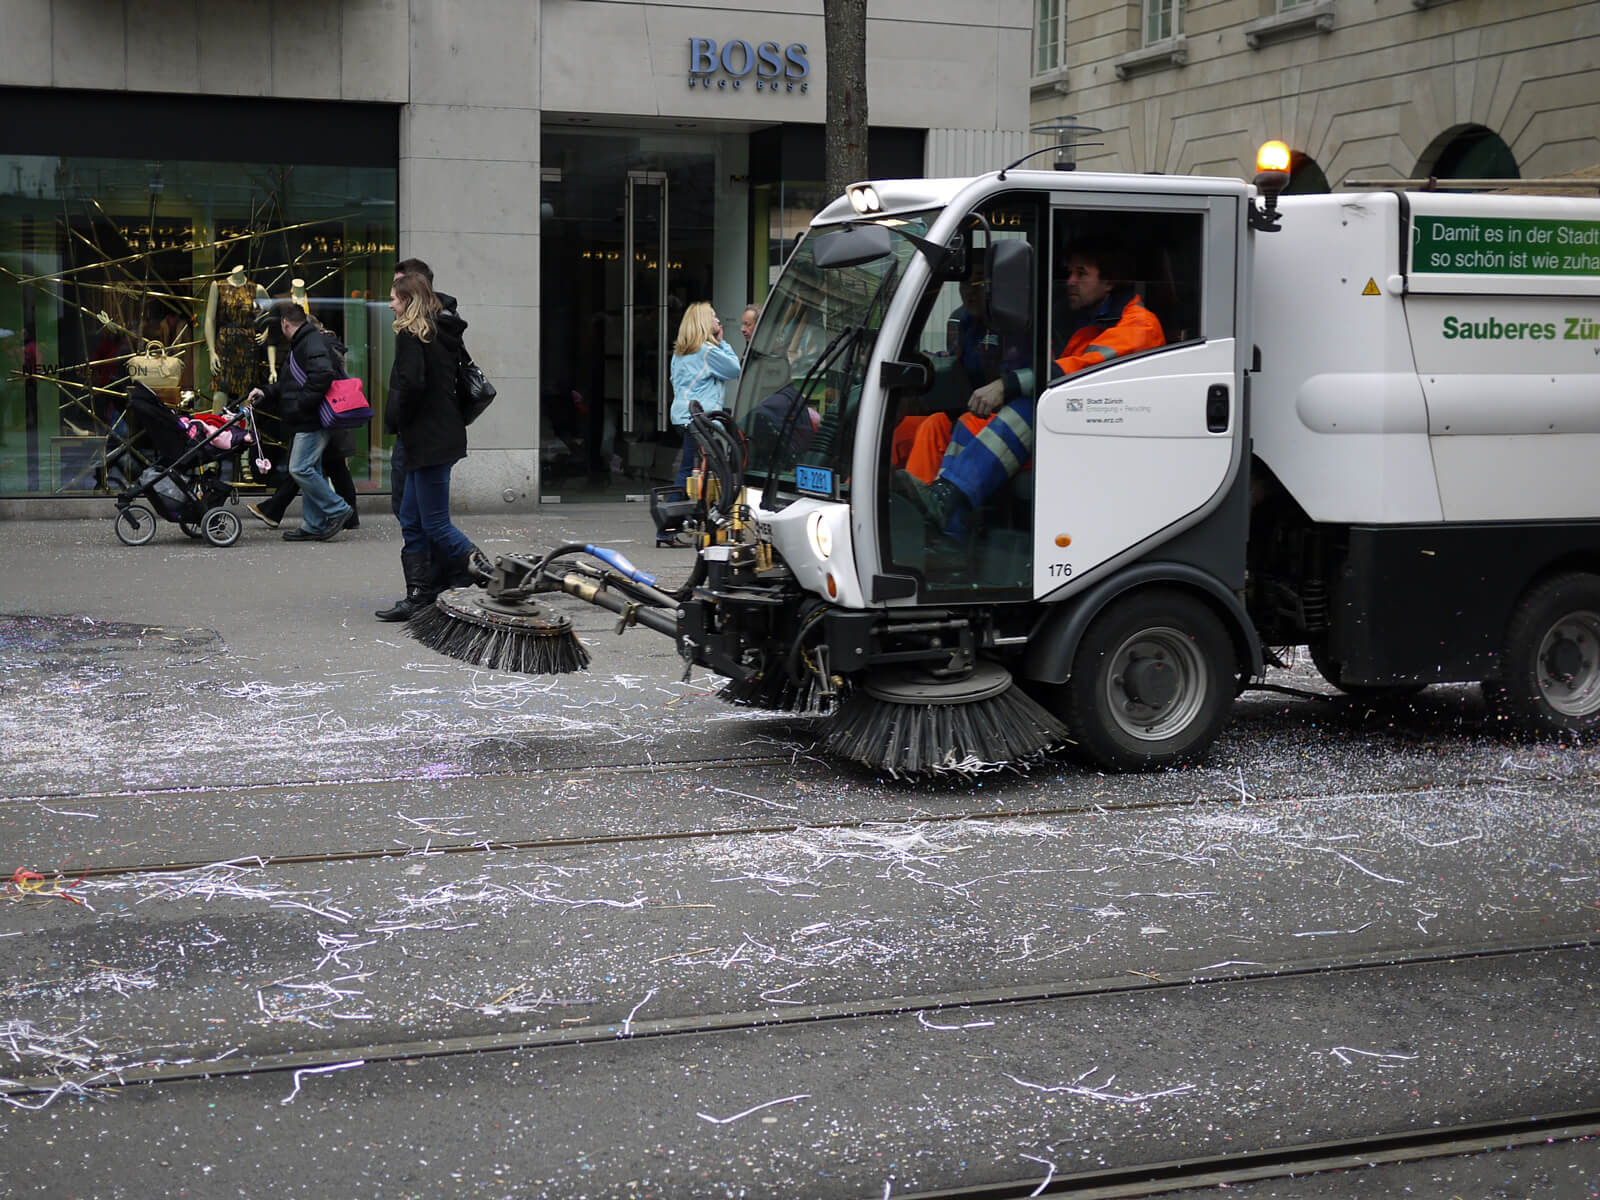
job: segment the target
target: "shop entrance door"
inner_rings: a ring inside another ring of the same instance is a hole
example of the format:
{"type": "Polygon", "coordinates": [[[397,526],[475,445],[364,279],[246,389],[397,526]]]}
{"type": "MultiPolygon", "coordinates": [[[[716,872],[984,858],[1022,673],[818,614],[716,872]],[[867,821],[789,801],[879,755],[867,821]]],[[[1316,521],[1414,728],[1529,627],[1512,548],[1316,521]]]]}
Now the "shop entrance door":
{"type": "Polygon", "coordinates": [[[710,139],[668,134],[633,135],[546,130],[542,139],[540,446],[542,496],[572,501],[636,498],[672,481],[681,446],[669,422],[671,350],[683,312],[691,302],[713,299],[717,158],[710,139]]]}

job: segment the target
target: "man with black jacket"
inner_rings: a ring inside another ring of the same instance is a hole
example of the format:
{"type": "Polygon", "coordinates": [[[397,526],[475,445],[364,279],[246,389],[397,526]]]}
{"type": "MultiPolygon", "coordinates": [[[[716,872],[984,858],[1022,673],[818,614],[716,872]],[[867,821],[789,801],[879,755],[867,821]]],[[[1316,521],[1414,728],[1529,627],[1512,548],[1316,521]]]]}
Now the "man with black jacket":
{"type": "Polygon", "coordinates": [[[321,462],[331,434],[321,426],[320,409],[336,371],[325,338],[293,300],[279,300],[273,310],[289,343],[288,362],[268,388],[254,388],[246,398],[247,404],[261,401],[278,413],[284,435],[293,435],[288,472],[300,487],[303,513],[301,527],[283,532],[284,540],[331,540],[347,525],[355,510],[336,493],[322,472],[321,462]]]}

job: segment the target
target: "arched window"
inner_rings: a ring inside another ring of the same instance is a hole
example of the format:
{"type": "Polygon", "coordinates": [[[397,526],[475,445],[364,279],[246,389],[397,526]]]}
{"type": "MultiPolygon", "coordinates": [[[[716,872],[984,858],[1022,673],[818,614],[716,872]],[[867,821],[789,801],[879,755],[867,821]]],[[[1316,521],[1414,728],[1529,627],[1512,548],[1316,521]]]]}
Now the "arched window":
{"type": "Polygon", "coordinates": [[[1497,134],[1480,125],[1460,125],[1446,131],[1434,140],[1420,158],[1413,174],[1414,178],[1463,179],[1517,179],[1521,177],[1517,163],[1509,147],[1497,134]]]}
{"type": "Polygon", "coordinates": [[[1326,176],[1319,164],[1310,156],[1299,151],[1292,151],[1290,158],[1290,181],[1284,190],[1286,194],[1303,194],[1326,193],[1331,190],[1326,176]]]}

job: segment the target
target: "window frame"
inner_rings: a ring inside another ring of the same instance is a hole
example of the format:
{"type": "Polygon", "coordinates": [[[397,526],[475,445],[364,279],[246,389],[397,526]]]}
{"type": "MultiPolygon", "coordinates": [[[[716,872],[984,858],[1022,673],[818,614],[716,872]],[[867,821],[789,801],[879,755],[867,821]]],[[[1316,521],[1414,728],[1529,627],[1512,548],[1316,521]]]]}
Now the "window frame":
{"type": "Polygon", "coordinates": [[[1141,46],[1147,47],[1160,45],[1182,36],[1182,0],[1141,0],[1141,46]],[[1163,24],[1165,29],[1156,34],[1163,24]]]}
{"type": "Polygon", "coordinates": [[[1036,79],[1048,79],[1060,74],[1066,67],[1068,0],[1035,0],[1032,33],[1031,78],[1036,79]],[[1040,61],[1048,48],[1052,61],[1047,65],[1040,61]],[[1046,39],[1046,23],[1054,27],[1054,35],[1046,39]],[[1049,16],[1044,10],[1049,7],[1049,16]]]}

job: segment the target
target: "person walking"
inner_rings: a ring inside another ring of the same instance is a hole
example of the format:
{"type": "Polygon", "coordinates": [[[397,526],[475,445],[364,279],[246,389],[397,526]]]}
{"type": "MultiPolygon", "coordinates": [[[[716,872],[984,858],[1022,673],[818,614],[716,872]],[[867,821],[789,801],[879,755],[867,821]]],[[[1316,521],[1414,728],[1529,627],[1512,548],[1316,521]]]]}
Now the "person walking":
{"type": "Polygon", "coordinates": [[[457,376],[466,324],[456,313],[446,311],[424,277],[405,274],[393,280],[390,306],[394,316],[395,356],[389,384],[387,421],[396,433],[406,464],[404,488],[398,512],[403,538],[401,561],[407,594],[396,605],[376,613],[380,620],[404,621],[433,601],[433,559],[436,552],[450,572],[481,584],[488,581],[489,563],[480,550],[452,522],[449,509],[450,476],[455,463],[467,455],[467,433],[456,400],[457,376]]]}
{"type": "MultiPolygon", "coordinates": [[[[406,488],[406,467],[405,450],[393,420],[393,409],[386,409],[384,425],[393,438],[390,450],[390,489],[391,509],[398,522],[406,488]]],[[[475,581],[467,574],[452,575],[444,563],[444,550],[430,546],[425,585],[421,597],[424,604],[430,603],[439,592],[455,587],[469,586],[475,581]]],[[[394,269],[392,282],[396,282],[408,275],[420,276],[432,289],[435,275],[427,261],[412,257],[398,261],[394,269]]],[[[466,330],[466,321],[459,317],[456,298],[442,291],[434,291],[441,306],[440,321],[457,327],[458,332],[466,330]]],[[[395,604],[374,613],[381,621],[407,621],[415,610],[405,596],[395,604]]]]}
{"type": "MultiPolygon", "coordinates": [[[[321,468],[335,492],[352,508],[352,514],[345,526],[346,532],[359,529],[358,492],[347,461],[353,450],[349,429],[331,430],[321,462],[321,468]]],[[[247,511],[270,528],[278,528],[290,504],[299,493],[299,486],[292,476],[286,474],[271,495],[263,502],[246,504],[247,511]]],[[[313,315],[308,312],[308,322],[323,335],[336,376],[343,375],[348,350],[342,340],[313,315]]],[[[297,300],[303,311],[307,311],[304,304],[297,300]]]]}
{"type": "MultiPolygon", "coordinates": [[[[727,381],[739,378],[741,366],[739,357],[723,336],[722,324],[710,302],[700,301],[689,306],[680,322],[671,362],[670,377],[673,393],[670,420],[683,438],[683,448],[675,480],[676,489],[683,492],[694,463],[695,444],[689,430],[694,403],[705,412],[721,411],[725,406],[725,389],[727,381]]],[[[657,545],[680,545],[677,529],[668,527],[657,530],[657,545]]]]}
{"type": "Polygon", "coordinates": [[[292,435],[289,472],[302,492],[302,521],[300,527],[282,532],[285,541],[329,540],[338,535],[355,514],[355,509],[336,493],[323,473],[322,460],[330,439],[330,431],[321,427],[320,408],[336,372],[326,339],[298,304],[287,299],[276,302],[273,312],[289,345],[288,363],[275,382],[251,390],[246,397],[246,403],[263,403],[278,413],[284,436],[292,435]]]}

